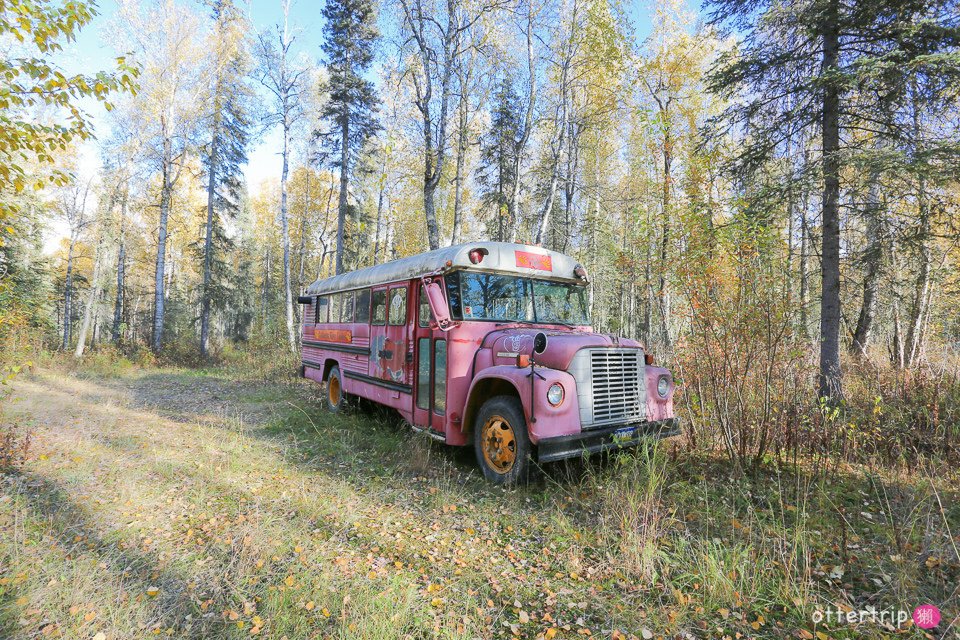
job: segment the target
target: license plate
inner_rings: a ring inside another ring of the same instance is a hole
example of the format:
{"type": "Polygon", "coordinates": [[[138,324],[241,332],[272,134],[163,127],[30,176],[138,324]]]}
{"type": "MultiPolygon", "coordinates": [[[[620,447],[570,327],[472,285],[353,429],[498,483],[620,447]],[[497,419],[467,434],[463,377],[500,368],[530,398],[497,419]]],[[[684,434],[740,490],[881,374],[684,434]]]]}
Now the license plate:
{"type": "Polygon", "coordinates": [[[637,431],[637,427],[625,427],[616,430],[613,435],[614,435],[614,439],[620,440],[631,439],[634,437],[637,431]]]}

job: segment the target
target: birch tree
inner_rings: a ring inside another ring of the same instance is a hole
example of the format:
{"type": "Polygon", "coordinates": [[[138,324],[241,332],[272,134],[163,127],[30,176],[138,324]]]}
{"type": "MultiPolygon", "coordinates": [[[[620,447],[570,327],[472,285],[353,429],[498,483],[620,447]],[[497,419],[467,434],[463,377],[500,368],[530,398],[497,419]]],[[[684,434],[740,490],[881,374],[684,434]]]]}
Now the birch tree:
{"type": "Polygon", "coordinates": [[[280,197],[281,238],[283,250],[283,268],[286,328],[290,350],[296,354],[298,342],[294,324],[293,301],[291,282],[290,245],[287,186],[291,149],[291,136],[294,128],[303,117],[301,94],[306,88],[305,82],[308,69],[293,58],[292,48],[295,39],[290,30],[289,23],[290,0],[281,0],[284,24],[277,26],[275,37],[265,33],[259,34],[257,53],[259,65],[258,78],[271,96],[272,105],[266,124],[280,126],[282,135],[280,197]]]}

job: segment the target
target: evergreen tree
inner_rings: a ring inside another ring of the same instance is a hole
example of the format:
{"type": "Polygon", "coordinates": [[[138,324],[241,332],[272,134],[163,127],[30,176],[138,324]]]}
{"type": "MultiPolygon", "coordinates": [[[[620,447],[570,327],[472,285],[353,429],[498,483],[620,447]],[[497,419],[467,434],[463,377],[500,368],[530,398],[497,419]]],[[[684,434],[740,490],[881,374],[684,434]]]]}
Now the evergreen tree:
{"type": "Polygon", "coordinates": [[[480,165],[477,172],[477,178],[480,185],[483,202],[495,211],[495,217],[488,233],[502,242],[507,236],[505,209],[509,207],[514,184],[517,178],[515,158],[518,152],[517,141],[523,124],[521,118],[522,109],[519,97],[509,79],[505,75],[500,81],[495,97],[490,129],[483,137],[481,142],[480,165]]]}
{"type": "Polygon", "coordinates": [[[380,129],[376,116],[378,102],[372,82],[364,77],[373,60],[373,47],[379,35],[376,28],[372,0],[328,0],[322,13],[325,18],[323,52],[327,60],[328,78],[325,88],[328,98],[321,115],[329,128],[316,134],[322,141],[325,154],[335,159],[334,164],[340,171],[339,199],[335,266],[337,275],[344,269],[345,233],[348,218],[353,219],[357,214],[348,201],[351,171],[356,168],[366,142],[380,129]]]}
{"type": "Polygon", "coordinates": [[[730,27],[743,35],[742,42],[723,57],[711,76],[712,89],[734,100],[725,115],[726,123],[747,133],[739,154],[737,173],[749,183],[751,173],[799,136],[819,141],[819,165],[806,167],[821,183],[822,260],[821,267],[820,396],[836,399],[842,395],[840,360],[841,301],[840,294],[840,183],[853,151],[854,131],[877,129],[863,123],[875,123],[873,101],[888,102],[890,93],[919,80],[932,91],[944,91],[943,81],[924,82],[932,78],[956,77],[956,46],[959,41],[953,1],[869,0],[854,3],[841,0],[805,0],[785,4],[775,0],[743,3],[738,0],[711,0],[714,23],[730,27]]]}
{"type": "Polygon", "coordinates": [[[231,243],[223,231],[222,218],[234,218],[238,210],[243,182],[242,166],[246,163],[246,150],[251,122],[248,106],[252,93],[247,83],[250,61],[244,36],[249,26],[241,11],[229,0],[212,0],[211,5],[212,18],[215,22],[211,82],[209,123],[210,139],[203,151],[202,160],[206,176],[207,196],[205,236],[203,251],[203,276],[200,326],[200,351],[202,358],[207,356],[209,344],[209,327],[212,302],[224,300],[223,274],[225,265],[216,255],[228,251],[231,243]]]}

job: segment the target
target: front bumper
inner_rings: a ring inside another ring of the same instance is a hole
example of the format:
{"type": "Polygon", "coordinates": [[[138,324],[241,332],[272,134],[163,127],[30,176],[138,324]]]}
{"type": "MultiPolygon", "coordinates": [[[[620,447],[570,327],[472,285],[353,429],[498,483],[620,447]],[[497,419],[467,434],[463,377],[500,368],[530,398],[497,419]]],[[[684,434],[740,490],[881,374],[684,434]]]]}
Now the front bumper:
{"type": "Polygon", "coordinates": [[[542,463],[580,456],[586,453],[592,453],[635,446],[648,439],[660,439],[680,434],[679,418],[670,418],[664,420],[628,425],[623,425],[587,431],[572,435],[541,439],[538,444],[538,461],[542,463]]]}

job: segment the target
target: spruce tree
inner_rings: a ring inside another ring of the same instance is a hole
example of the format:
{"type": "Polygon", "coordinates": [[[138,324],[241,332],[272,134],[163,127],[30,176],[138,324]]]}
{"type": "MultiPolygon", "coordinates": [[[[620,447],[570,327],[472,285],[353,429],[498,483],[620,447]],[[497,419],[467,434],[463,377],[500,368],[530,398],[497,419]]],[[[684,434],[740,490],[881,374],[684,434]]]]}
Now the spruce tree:
{"type": "Polygon", "coordinates": [[[514,168],[517,151],[517,141],[522,127],[520,98],[508,78],[504,76],[500,81],[495,96],[490,128],[483,137],[481,142],[480,163],[477,174],[484,203],[496,212],[489,233],[502,242],[507,236],[505,209],[510,206],[510,195],[517,177],[514,168]]]}
{"type": "Polygon", "coordinates": [[[365,144],[380,128],[376,116],[378,101],[373,84],[365,75],[373,61],[374,47],[378,34],[372,0],[327,0],[323,13],[325,20],[322,50],[327,62],[328,78],[324,87],[328,98],[321,115],[327,129],[315,133],[322,143],[324,155],[333,159],[333,166],[340,169],[339,200],[335,267],[337,275],[344,270],[345,234],[347,220],[356,217],[356,212],[348,201],[351,173],[358,166],[365,144]]]}
{"type": "Polygon", "coordinates": [[[243,179],[243,166],[246,162],[246,148],[249,140],[251,121],[249,104],[252,93],[248,84],[250,61],[244,35],[248,26],[242,12],[229,0],[213,0],[210,6],[215,25],[212,64],[209,121],[210,140],[203,150],[202,160],[206,178],[207,193],[206,220],[203,253],[203,276],[200,327],[200,351],[202,358],[207,356],[209,345],[209,328],[212,303],[224,301],[224,262],[218,257],[230,249],[230,242],[223,229],[223,220],[235,217],[239,208],[243,179]]]}
{"type": "Polygon", "coordinates": [[[852,145],[866,133],[883,135],[902,128],[903,123],[877,123],[877,105],[919,82],[931,93],[944,93],[945,80],[957,78],[957,45],[960,40],[952,0],[863,0],[857,3],[843,0],[804,0],[788,3],[772,0],[744,3],[737,0],[707,0],[713,8],[713,22],[741,35],[740,43],[721,59],[711,75],[711,88],[731,101],[723,120],[726,129],[738,129],[745,134],[735,171],[748,179],[754,171],[800,137],[819,141],[819,161],[804,168],[821,184],[821,219],[822,231],[820,357],[819,396],[836,400],[842,396],[840,357],[841,319],[840,187],[857,149],[852,145]]]}

